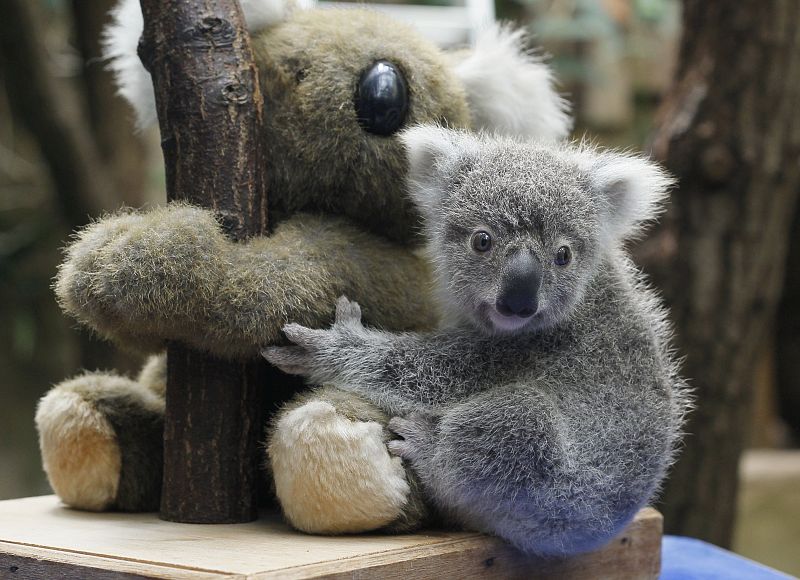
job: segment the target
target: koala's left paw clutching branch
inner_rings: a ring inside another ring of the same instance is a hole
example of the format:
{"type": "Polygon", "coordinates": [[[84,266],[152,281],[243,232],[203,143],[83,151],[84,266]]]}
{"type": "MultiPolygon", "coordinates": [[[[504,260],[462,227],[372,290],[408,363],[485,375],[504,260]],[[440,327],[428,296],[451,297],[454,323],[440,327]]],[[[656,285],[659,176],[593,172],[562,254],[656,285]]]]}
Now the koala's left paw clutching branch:
{"type": "Polygon", "coordinates": [[[345,379],[350,362],[357,356],[356,352],[361,343],[360,336],[365,330],[361,322],[361,311],[359,305],[343,296],[338,299],[334,324],[328,329],[312,329],[293,322],[283,327],[284,334],[296,346],[280,347],[269,347],[262,350],[262,354],[268,361],[287,373],[305,376],[315,382],[324,383],[340,383],[345,379]]]}

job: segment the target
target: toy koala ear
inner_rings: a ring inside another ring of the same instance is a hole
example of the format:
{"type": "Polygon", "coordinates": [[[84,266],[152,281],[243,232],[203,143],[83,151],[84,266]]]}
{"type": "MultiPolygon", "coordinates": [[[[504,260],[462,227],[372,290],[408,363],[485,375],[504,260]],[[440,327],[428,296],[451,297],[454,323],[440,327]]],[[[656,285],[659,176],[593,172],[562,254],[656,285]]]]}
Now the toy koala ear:
{"type": "Polygon", "coordinates": [[[603,152],[598,155],[587,169],[590,185],[603,201],[605,236],[609,242],[619,242],[635,236],[649,222],[655,219],[663,210],[668,197],[668,192],[675,180],[656,163],[643,157],[613,152],[603,152]]]}
{"type": "Polygon", "coordinates": [[[470,160],[478,145],[477,138],[462,131],[452,130],[433,125],[419,125],[403,131],[398,137],[406,147],[409,166],[408,178],[410,196],[423,215],[434,213],[441,203],[446,192],[448,182],[465,162],[470,160]]]}
{"type": "MultiPolygon", "coordinates": [[[[139,0],[122,0],[110,11],[111,22],[104,30],[102,36],[103,56],[114,76],[118,93],[130,103],[136,112],[137,128],[142,129],[156,122],[156,109],[151,77],[140,61],[137,51],[138,45],[143,29],[143,20],[139,0]]],[[[307,8],[313,0],[239,0],[249,30],[253,32],[284,21],[294,10],[307,8]]]]}
{"type": "Polygon", "coordinates": [[[556,141],[566,137],[572,126],[568,103],[554,91],[552,71],[541,59],[528,51],[526,47],[526,36],[522,30],[514,30],[506,25],[495,24],[480,33],[470,54],[455,66],[455,73],[464,85],[473,119],[473,129],[480,129],[512,137],[532,138],[556,141]]]}

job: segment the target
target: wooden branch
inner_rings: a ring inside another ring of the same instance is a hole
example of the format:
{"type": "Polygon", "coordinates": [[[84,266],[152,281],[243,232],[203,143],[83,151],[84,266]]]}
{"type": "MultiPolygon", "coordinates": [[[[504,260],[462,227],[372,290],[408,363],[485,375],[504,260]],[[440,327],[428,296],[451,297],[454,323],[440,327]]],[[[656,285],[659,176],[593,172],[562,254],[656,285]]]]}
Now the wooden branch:
{"type": "MultiPolygon", "coordinates": [[[[236,240],[267,233],[267,204],[263,149],[260,142],[263,108],[258,78],[241,10],[236,0],[141,0],[145,26],[139,54],[153,77],[166,169],[168,198],[187,201],[214,209],[228,232],[236,240]]],[[[262,435],[261,398],[265,365],[256,361],[235,362],[218,360],[176,344],[168,349],[168,382],[166,399],[164,472],[161,517],[171,521],[206,523],[244,522],[255,518],[258,463],[258,443],[262,435]]]]}
{"type": "Polygon", "coordinates": [[[730,545],[736,503],[738,463],[748,423],[756,358],[773,322],[782,283],[790,225],[800,186],[800,37],[795,24],[800,20],[800,2],[779,0],[742,0],[732,3],[685,0],[681,56],[675,86],[665,99],[654,141],[656,154],[679,179],[670,212],[648,244],[655,250],[644,265],[668,299],[676,326],[679,352],[687,357],[683,371],[696,389],[698,402],[687,429],[690,435],[666,490],[664,509],[666,530],[711,541],[722,546],[730,545]]]}
{"type": "Polygon", "coordinates": [[[0,19],[0,58],[12,106],[33,134],[52,175],[62,213],[74,226],[86,224],[90,215],[98,215],[117,206],[117,202],[111,183],[94,142],[75,95],[57,81],[50,66],[44,43],[37,3],[26,0],[7,0],[3,5],[3,13],[0,19]]]}

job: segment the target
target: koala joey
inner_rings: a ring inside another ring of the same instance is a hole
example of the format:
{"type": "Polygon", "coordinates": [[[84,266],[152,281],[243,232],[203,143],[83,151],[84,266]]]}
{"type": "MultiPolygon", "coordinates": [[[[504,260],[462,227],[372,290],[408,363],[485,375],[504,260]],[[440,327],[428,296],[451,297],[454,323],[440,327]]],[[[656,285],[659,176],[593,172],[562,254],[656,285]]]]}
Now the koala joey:
{"type": "Polygon", "coordinates": [[[358,305],[341,297],[334,326],[324,331],[289,323],[284,331],[295,346],[266,348],[263,356],[284,370],[362,396],[394,416],[388,426],[399,438],[388,443],[391,451],[408,463],[418,476],[426,495],[446,520],[471,529],[497,534],[525,552],[543,556],[561,556],[597,548],[617,534],[654,495],[673,456],[690,397],[671,353],[665,311],[630,263],[622,244],[658,213],[671,180],[660,168],[643,158],[584,146],[548,145],[475,135],[433,127],[417,127],[402,135],[411,159],[411,197],[423,215],[428,257],[434,267],[438,298],[447,314],[444,325],[430,333],[394,333],[362,327],[358,305]]]}

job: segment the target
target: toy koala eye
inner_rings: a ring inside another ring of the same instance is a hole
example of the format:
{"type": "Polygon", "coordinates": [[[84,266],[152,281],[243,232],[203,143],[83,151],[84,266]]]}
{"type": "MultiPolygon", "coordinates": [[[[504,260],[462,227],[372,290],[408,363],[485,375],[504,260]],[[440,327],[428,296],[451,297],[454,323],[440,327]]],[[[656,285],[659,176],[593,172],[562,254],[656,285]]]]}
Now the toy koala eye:
{"type": "Polygon", "coordinates": [[[563,246],[558,249],[556,254],[555,261],[556,265],[561,266],[565,266],[570,263],[572,256],[572,252],[568,246],[563,246]]]}
{"type": "Polygon", "coordinates": [[[406,82],[400,70],[391,62],[384,60],[378,60],[363,72],[359,81],[355,96],[355,106],[358,122],[365,131],[382,136],[387,136],[397,131],[402,125],[405,119],[408,107],[408,90],[406,82]]]}
{"type": "Polygon", "coordinates": [[[492,242],[492,238],[487,232],[483,231],[478,231],[472,235],[471,241],[472,247],[476,252],[487,252],[491,248],[492,242]]]}

